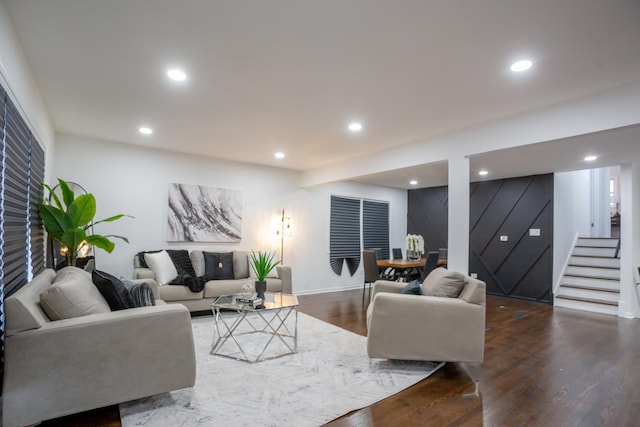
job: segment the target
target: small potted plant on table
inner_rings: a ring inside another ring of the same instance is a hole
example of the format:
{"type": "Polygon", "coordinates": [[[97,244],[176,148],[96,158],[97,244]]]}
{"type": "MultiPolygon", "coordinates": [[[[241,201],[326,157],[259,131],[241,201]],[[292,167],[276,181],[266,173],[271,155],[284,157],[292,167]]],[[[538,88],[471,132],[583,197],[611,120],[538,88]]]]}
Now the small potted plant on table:
{"type": "Polygon", "coordinates": [[[264,299],[264,293],[265,293],[267,284],[265,279],[268,275],[280,262],[279,260],[275,260],[275,255],[271,252],[257,252],[252,251],[250,255],[252,267],[256,275],[257,280],[255,282],[255,286],[257,297],[264,299]]]}

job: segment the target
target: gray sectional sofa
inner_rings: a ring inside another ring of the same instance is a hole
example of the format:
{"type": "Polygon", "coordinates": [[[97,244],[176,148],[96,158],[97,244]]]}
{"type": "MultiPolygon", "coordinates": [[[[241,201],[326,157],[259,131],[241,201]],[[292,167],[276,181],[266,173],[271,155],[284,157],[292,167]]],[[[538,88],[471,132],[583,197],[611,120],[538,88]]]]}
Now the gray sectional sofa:
{"type": "Polygon", "coordinates": [[[2,403],[2,420],[5,427],[31,425],[46,420],[191,386],[195,383],[196,363],[190,313],[185,307],[156,301],[157,305],[112,311],[104,298],[94,285],[90,274],[76,267],[67,267],[57,272],[49,269],[37,275],[34,279],[4,301],[6,329],[4,377],[2,403]]]}
{"type": "MultiPolygon", "coordinates": [[[[153,290],[155,297],[169,303],[176,303],[184,305],[192,312],[210,310],[213,302],[216,298],[223,295],[238,294],[245,283],[253,283],[256,279],[250,278],[248,259],[249,251],[232,251],[233,257],[233,279],[208,280],[201,292],[193,292],[186,286],[158,283],[156,275],[152,269],[142,266],[139,257],[134,257],[134,279],[147,279],[153,290]]],[[[277,277],[267,277],[267,291],[274,292],[292,293],[292,278],[291,267],[279,265],[276,268],[277,277]]],[[[205,276],[205,263],[204,250],[190,250],[189,256],[197,277],[205,276]]]]}

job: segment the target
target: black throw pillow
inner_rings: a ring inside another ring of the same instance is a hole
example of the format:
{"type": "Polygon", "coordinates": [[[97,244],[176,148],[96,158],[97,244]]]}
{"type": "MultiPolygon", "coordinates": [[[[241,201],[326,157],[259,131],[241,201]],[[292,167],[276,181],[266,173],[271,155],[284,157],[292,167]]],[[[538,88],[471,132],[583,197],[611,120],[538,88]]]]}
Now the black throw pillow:
{"type": "Polygon", "coordinates": [[[130,281],[122,277],[120,279],[121,281],[128,291],[136,307],[155,306],[155,297],[153,293],[152,289],[149,284],[145,282],[137,284],[130,281]]]}
{"type": "Polygon", "coordinates": [[[410,282],[401,290],[401,294],[421,295],[421,284],[418,280],[414,280],[410,282]]]}
{"type": "Polygon", "coordinates": [[[209,280],[234,279],[233,268],[233,253],[229,252],[225,253],[221,253],[203,252],[205,264],[205,277],[209,280]]]}
{"type": "Polygon", "coordinates": [[[94,284],[98,289],[107,302],[113,312],[114,311],[137,307],[127,288],[119,279],[105,272],[93,270],[92,275],[92,280],[94,284]]]}

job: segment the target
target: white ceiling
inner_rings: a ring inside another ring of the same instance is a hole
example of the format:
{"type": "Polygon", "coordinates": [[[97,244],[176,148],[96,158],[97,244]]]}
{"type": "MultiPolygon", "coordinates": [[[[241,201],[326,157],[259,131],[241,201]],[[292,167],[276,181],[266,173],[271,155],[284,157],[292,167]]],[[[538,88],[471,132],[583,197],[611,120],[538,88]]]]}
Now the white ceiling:
{"type": "MultiPolygon", "coordinates": [[[[4,0],[11,20],[55,127],[59,132],[299,170],[312,169],[496,119],[544,107],[640,80],[640,2],[636,0],[322,0],[239,0],[183,0],[4,0]],[[512,61],[526,56],[534,61],[532,71],[516,75],[507,70],[512,61]],[[185,84],[170,83],[164,73],[171,66],[181,66],[190,76],[185,84]],[[365,130],[357,136],[345,130],[351,120],[361,120],[365,130]],[[154,134],[147,138],[136,131],[142,124],[152,126],[154,134]],[[285,151],[284,161],[272,158],[275,151],[285,151]]],[[[446,175],[446,163],[388,173],[359,180],[406,188],[406,178],[421,172],[436,181],[446,175]],[[395,185],[392,179],[403,179],[402,185],[395,185]]],[[[501,155],[521,157],[523,152],[489,153],[472,159],[472,166],[483,162],[496,168],[493,177],[523,174],[501,155]]],[[[557,164],[557,170],[566,170],[566,164],[557,164]]]]}

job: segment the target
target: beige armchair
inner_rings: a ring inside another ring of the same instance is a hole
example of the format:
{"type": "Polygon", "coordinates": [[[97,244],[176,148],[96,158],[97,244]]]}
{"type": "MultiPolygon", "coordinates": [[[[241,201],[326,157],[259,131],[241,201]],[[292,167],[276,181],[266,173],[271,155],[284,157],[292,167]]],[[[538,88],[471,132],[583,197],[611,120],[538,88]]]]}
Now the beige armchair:
{"type": "Polygon", "coordinates": [[[483,362],[484,352],[486,285],[482,281],[465,276],[463,289],[458,298],[400,294],[406,283],[402,283],[380,280],[374,284],[373,299],[367,311],[367,350],[370,358],[441,361],[472,362],[483,362]]]}

